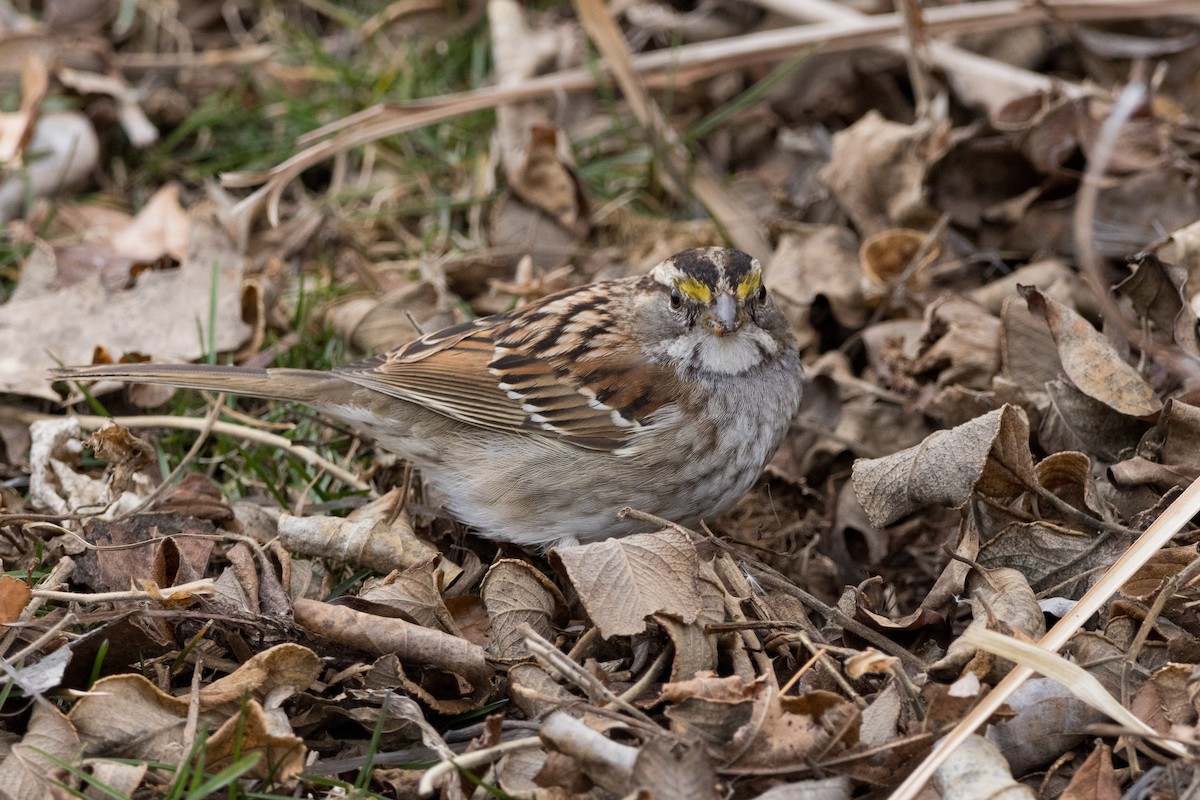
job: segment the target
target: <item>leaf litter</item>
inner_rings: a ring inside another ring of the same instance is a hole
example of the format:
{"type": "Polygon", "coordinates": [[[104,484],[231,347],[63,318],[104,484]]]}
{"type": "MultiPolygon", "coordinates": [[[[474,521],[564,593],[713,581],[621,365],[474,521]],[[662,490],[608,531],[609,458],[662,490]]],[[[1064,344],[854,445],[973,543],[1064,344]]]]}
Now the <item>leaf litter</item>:
{"type": "Polygon", "coordinates": [[[994,20],[986,2],[868,16],[859,5],[802,0],[772,10],[726,0],[695,12],[652,1],[617,10],[589,0],[546,12],[498,0],[483,4],[396,4],[378,12],[295,3],[231,18],[212,6],[151,12],[96,3],[86,25],[54,3],[38,18],[14,13],[0,32],[0,69],[15,91],[0,121],[6,237],[0,261],[0,384],[16,397],[1,414],[6,480],[0,487],[0,653],[4,658],[0,797],[166,796],[185,783],[234,798],[362,791],[384,796],[912,797],[929,775],[939,796],[1155,797],[1194,793],[1200,627],[1195,616],[1199,537],[1182,507],[1200,473],[1200,398],[1196,393],[1200,124],[1196,119],[1200,32],[1177,2],[1055,4],[994,20]],[[206,415],[192,399],[48,383],[53,364],[143,358],[321,366],[590,279],[637,273],[676,250],[724,240],[753,249],[803,348],[807,396],[788,437],[755,489],[718,520],[537,554],[479,541],[447,517],[406,466],[299,410],[225,401],[206,415]],[[161,405],[199,418],[183,440],[181,414],[133,415],[161,405]],[[214,100],[253,108],[253,123],[230,124],[233,114],[214,100]],[[261,455],[282,431],[293,440],[283,453],[261,455]],[[1149,92],[1126,110],[1127,86],[1149,92]]]}

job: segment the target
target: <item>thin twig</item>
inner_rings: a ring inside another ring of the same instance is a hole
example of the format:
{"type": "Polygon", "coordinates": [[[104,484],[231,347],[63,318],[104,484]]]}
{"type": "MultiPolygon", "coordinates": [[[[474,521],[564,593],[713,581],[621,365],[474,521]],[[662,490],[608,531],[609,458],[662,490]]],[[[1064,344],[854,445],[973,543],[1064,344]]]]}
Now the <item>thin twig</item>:
{"type": "Polygon", "coordinates": [[[512,740],[466,754],[443,756],[443,760],[426,770],[419,783],[418,791],[421,796],[428,796],[432,794],[439,783],[451,773],[462,770],[468,770],[491,763],[507,753],[543,746],[543,742],[539,735],[512,740]]]}
{"type": "Polygon", "coordinates": [[[635,700],[650,686],[666,664],[673,652],[673,645],[668,641],[666,645],[638,679],[632,685],[619,695],[620,699],[625,702],[631,703],[635,700]]]}
{"type": "Polygon", "coordinates": [[[587,693],[595,701],[608,703],[620,709],[653,730],[658,730],[659,726],[642,711],[613,693],[593,675],[556,648],[526,624],[521,624],[521,630],[525,637],[525,645],[533,656],[541,663],[551,667],[587,693]]]}
{"type": "Polygon", "coordinates": [[[93,603],[109,602],[125,600],[160,600],[181,594],[208,595],[213,593],[213,578],[205,578],[190,582],[151,591],[133,589],[129,590],[95,593],[79,593],[63,591],[35,589],[31,592],[33,596],[44,600],[64,602],[93,603]]]}
{"type": "MultiPolygon", "coordinates": [[[[352,473],[306,447],[297,444],[281,436],[239,425],[216,421],[211,426],[211,432],[241,438],[245,440],[282,450],[313,466],[323,470],[352,488],[373,492],[372,487],[352,473]]],[[[106,417],[90,415],[75,415],[82,429],[95,430],[111,421],[129,428],[150,428],[154,427],[198,431],[205,429],[205,420],[167,415],[106,417]]],[[[45,419],[57,419],[56,415],[20,413],[16,417],[26,422],[45,419]]]]}
{"type": "Polygon", "coordinates": [[[1103,273],[1103,264],[1096,245],[1094,229],[1102,180],[1112,159],[1122,130],[1147,97],[1147,87],[1141,80],[1133,80],[1124,87],[1102,125],[1088,159],[1081,186],[1077,194],[1073,220],[1073,233],[1077,262],[1106,322],[1118,329],[1144,353],[1154,356],[1177,377],[1190,384],[1200,377],[1200,360],[1177,347],[1164,346],[1142,331],[1123,314],[1112,294],[1103,273]]]}

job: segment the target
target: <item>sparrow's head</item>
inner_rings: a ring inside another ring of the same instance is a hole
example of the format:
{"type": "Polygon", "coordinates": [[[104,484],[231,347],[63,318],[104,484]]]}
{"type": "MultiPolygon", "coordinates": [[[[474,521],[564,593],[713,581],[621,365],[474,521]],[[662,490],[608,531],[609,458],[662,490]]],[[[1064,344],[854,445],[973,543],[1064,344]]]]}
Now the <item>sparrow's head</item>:
{"type": "Polygon", "coordinates": [[[644,282],[647,297],[639,305],[643,319],[652,329],[653,357],[675,364],[679,369],[739,375],[794,345],[790,329],[766,290],[761,263],[742,251],[715,247],[684,250],[651,269],[650,281],[644,282]]]}

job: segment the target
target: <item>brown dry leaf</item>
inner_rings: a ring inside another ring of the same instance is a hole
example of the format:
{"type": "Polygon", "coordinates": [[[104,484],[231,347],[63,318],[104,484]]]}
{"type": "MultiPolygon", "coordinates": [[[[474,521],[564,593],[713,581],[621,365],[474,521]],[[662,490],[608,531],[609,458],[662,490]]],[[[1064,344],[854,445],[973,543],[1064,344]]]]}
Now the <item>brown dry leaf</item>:
{"type": "Polygon", "coordinates": [[[83,526],[87,539],[98,547],[83,552],[77,559],[76,581],[97,591],[122,591],[148,580],[163,588],[198,579],[206,575],[216,530],[210,521],[174,514],[138,514],[113,522],[97,519],[90,520],[83,526]],[[142,547],[130,547],[140,542],[142,547]]]}
{"type": "Polygon", "coordinates": [[[671,741],[663,737],[655,737],[640,748],[632,770],[631,789],[639,793],[646,793],[656,800],[718,800],[717,775],[713,764],[703,746],[671,741]]]}
{"type": "MultiPolygon", "coordinates": [[[[971,598],[972,620],[969,626],[995,629],[1036,642],[1046,631],[1043,613],[1025,576],[1016,569],[1000,568],[983,572],[973,571],[966,581],[971,598]]],[[[951,643],[944,657],[930,666],[929,673],[940,680],[954,680],[962,669],[967,668],[977,673],[981,679],[989,682],[1010,669],[1011,664],[979,651],[960,637],[951,643]]]]}
{"type": "Polygon", "coordinates": [[[187,256],[192,222],[191,216],[179,203],[180,185],[169,182],[157,191],[127,226],[109,233],[109,244],[115,252],[145,263],[152,263],[166,256],[182,263],[187,256]]]}
{"type": "Polygon", "coordinates": [[[1046,384],[1059,378],[1062,373],[1062,365],[1057,355],[1053,337],[1045,324],[1030,312],[1027,304],[1018,297],[1008,297],[1003,303],[1001,314],[1001,356],[1003,375],[1022,389],[1029,396],[1036,396],[1045,391],[1046,384]]]}
{"type": "Polygon", "coordinates": [[[185,475],[183,479],[166,490],[153,505],[152,509],[156,512],[206,520],[221,525],[234,520],[234,513],[215,483],[204,474],[195,472],[185,475]]]}
{"type": "Polygon", "coordinates": [[[1059,800],[1120,800],[1122,792],[1113,767],[1111,746],[1103,742],[1099,742],[1082,765],[1071,778],[1070,782],[1059,797],[1059,800]]]}
{"type": "MultiPolygon", "coordinates": [[[[405,513],[399,512],[404,496],[403,488],[397,488],[359,508],[346,517],[297,517],[287,513],[279,514],[278,535],[288,551],[371,568],[380,571],[403,569],[438,556],[438,551],[415,535],[405,513]]],[[[454,570],[447,562],[446,569],[454,570]]]]}
{"type": "Polygon", "coordinates": [[[6,624],[17,620],[31,598],[31,589],[26,582],[8,575],[1,575],[0,580],[0,634],[7,631],[6,624]]]}
{"type": "Polygon", "coordinates": [[[306,689],[317,679],[321,669],[321,660],[310,650],[297,644],[283,643],[256,654],[232,673],[209,684],[201,689],[199,693],[201,708],[234,713],[235,707],[247,695],[261,700],[279,687],[291,687],[300,691],[306,689]]]}
{"type": "Polygon", "coordinates": [[[528,131],[528,139],[519,159],[506,161],[505,167],[508,184],[514,194],[527,204],[542,211],[556,221],[566,230],[585,237],[589,228],[588,207],[583,185],[575,172],[570,153],[561,132],[552,127],[535,125],[528,131]]]}
{"type": "Polygon", "coordinates": [[[553,639],[555,622],[561,622],[566,614],[567,604],[558,588],[543,574],[528,562],[515,559],[500,559],[490,567],[480,587],[480,593],[492,626],[492,637],[489,649],[498,657],[504,659],[520,659],[528,656],[522,625],[527,624],[543,638],[553,639]]]}
{"type": "Polygon", "coordinates": [[[304,768],[307,750],[303,740],[294,734],[281,712],[266,712],[258,700],[243,701],[240,711],[227,719],[205,742],[205,766],[215,772],[229,766],[236,760],[251,754],[258,754],[260,759],[253,769],[246,773],[247,777],[270,780],[286,783],[294,779],[304,768]]]}
{"type": "Polygon", "coordinates": [[[471,681],[478,696],[487,692],[493,671],[482,648],[457,637],[394,618],[386,618],[358,612],[346,607],[299,598],[294,605],[295,621],[313,634],[360,651],[377,654],[394,654],[407,664],[427,665],[459,674],[471,681]]]}
{"type": "Polygon", "coordinates": [[[954,385],[981,390],[989,389],[1000,366],[1000,345],[1001,323],[972,302],[960,297],[944,296],[926,306],[921,349],[911,368],[914,375],[935,374],[938,386],[954,385]]]}
{"type": "Polygon", "coordinates": [[[95,779],[95,783],[86,793],[89,800],[101,800],[102,794],[98,791],[90,791],[101,785],[120,796],[132,797],[141,784],[149,768],[146,762],[130,764],[108,759],[84,758],[80,766],[95,779]]]}
{"type": "Polygon", "coordinates": [[[867,321],[868,312],[857,270],[859,242],[846,227],[830,225],[807,225],[782,233],[775,251],[764,265],[765,280],[777,302],[801,337],[802,345],[809,343],[813,336],[810,309],[818,296],[823,297],[837,322],[848,328],[858,328],[867,321]]]}
{"type": "Polygon", "coordinates": [[[112,470],[112,491],[118,494],[130,488],[134,481],[135,474],[144,470],[155,463],[155,450],[149,443],[133,434],[129,429],[108,421],[84,442],[93,448],[96,457],[109,463],[112,470]]]}
{"type": "Polygon", "coordinates": [[[114,292],[105,288],[99,275],[47,294],[8,303],[0,308],[0,347],[8,356],[0,367],[0,390],[59,400],[46,378],[46,370],[56,365],[55,358],[66,364],[87,364],[98,346],[111,353],[141,352],[154,354],[160,360],[190,361],[202,355],[202,340],[206,340],[211,303],[216,307],[213,340],[218,350],[234,350],[251,332],[242,320],[240,302],[244,258],[210,206],[199,206],[188,213],[191,221],[187,252],[178,269],[144,271],[130,289],[114,292]],[[61,324],[47,327],[46,319],[60,320],[61,324]],[[197,337],[197,323],[205,330],[205,336],[197,337]],[[30,329],[40,332],[35,338],[28,335],[30,329]]]}
{"type": "Polygon", "coordinates": [[[701,603],[698,585],[699,562],[694,545],[686,535],[668,530],[647,534],[640,534],[551,551],[551,558],[567,576],[576,590],[584,607],[604,638],[642,633],[646,628],[646,616],[657,613],[671,614],[685,623],[695,622],[701,603]]]}
{"type": "Polygon", "coordinates": [[[1148,332],[1164,344],[1173,345],[1194,356],[1200,355],[1200,342],[1197,338],[1197,316],[1186,295],[1188,276],[1186,269],[1164,262],[1152,253],[1142,253],[1133,263],[1133,273],[1114,288],[1116,292],[1130,300],[1138,319],[1149,328],[1148,332]]]}
{"type": "Polygon", "coordinates": [[[425,627],[436,628],[457,636],[462,635],[442,596],[441,574],[438,570],[439,556],[419,563],[399,572],[393,572],[384,578],[367,580],[358,595],[358,599],[381,605],[404,613],[413,621],[425,627]]]}
{"type": "Polygon", "coordinates": [[[1145,421],[1119,413],[1106,404],[1090,397],[1065,380],[1055,379],[1045,384],[1050,404],[1044,411],[1038,430],[1038,440],[1047,451],[1078,450],[1093,454],[1103,461],[1113,462],[1132,449],[1150,426],[1145,421]]]}
{"type": "Polygon", "coordinates": [[[53,783],[61,780],[73,786],[74,781],[68,778],[54,760],[70,763],[79,756],[81,745],[80,737],[71,721],[49,702],[35,703],[32,715],[19,742],[14,742],[0,763],[0,798],[7,800],[48,800],[56,795],[53,783]]]}
{"type": "Polygon", "coordinates": [[[1142,567],[1120,588],[1120,594],[1125,597],[1141,601],[1148,601],[1162,589],[1167,581],[1194,561],[1200,553],[1198,546],[1194,545],[1163,548],[1150,557],[1142,567]]]}
{"type": "Polygon", "coordinates": [[[667,614],[655,614],[654,618],[670,639],[674,650],[669,681],[676,682],[686,680],[699,674],[717,670],[719,656],[717,636],[707,629],[708,625],[724,622],[726,618],[726,605],[730,600],[728,593],[716,572],[712,562],[701,562],[698,583],[701,599],[696,621],[692,623],[685,623],[667,614]]]}
{"type": "Polygon", "coordinates": [[[1032,288],[1022,287],[1021,292],[1033,314],[1045,321],[1054,337],[1065,373],[1077,387],[1087,395],[1108,405],[1120,413],[1136,417],[1148,416],[1161,409],[1162,405],[1151,388],[1137,370],[1124,360],[1108,338],[1098,331],[1074,310],[1032,288]]]}
{"type": "MultiPolygon", "coordinates": [[[[185,756],[183,735],[189,707],[188,697],[177,698],[163,692],[141,675],[125,674],[101,678],[70,712],[69,718],[92,753],[177,763],[185,756]]],[[[201,689],[199,695],[200,715],[209,724],[222,725],[232,716],[235,721],[248,694],[258,702],[278,688],[305,689],[315,680],[320,670],[320,661],[309,649],[294,644],[283,644],[257,654],[231,674],[201,689]]]]}
{"type": "Polygon", "coordinates": [[[853,469],[853,487],[856,495],[874,525],[881,528],[929,503],[955,507],[965,502],[981,481],[988,480],[988,495],[1002,496],[1013,481],[1002,477],[1015,475],[1027,482],[1033,481],[1033,465],[1028,446],[1028,425],[1023,411],[1011,405],[1002,408],[952,429],[934,432],[919,445],[882,458],[856,460],[853,469]]]}
{"type": "Polygon", "coordinates": [[[127,674],[100,678],[93,686],[89,695],[80,699],[72,709],[68,717],[79,731],[80,736],[93,754],[178,763],[184,758],[183,732],[188,706],[188,701],[165,694],[141,675],[127,674]]]}
{"type": "Polygon", "coordinates": [[[1170,397],[1166,402],[1153,430],[1149,431],[1139,444],[1134,457],[1113,465],[1111,471],[1114,484],[1122,488],[1147,484],[1162,486],[1185,485],[1200,475],[1200,449],[1195,445],[1200,438],[1200,407],[1170,397]]]}
{"type": "Polygon", "coordinates": [[[919,297],[926,291],[929,277],[925,271],[940,255],[941,247],[937,242],[925,244],[929,236],[925,232],[908,228],[894,228],[875,233],[864,240],[859,253],[860,264],[864,276],[874,287],[873,296],[877,298],[888,295],[904,279],[905,291],[910,297],[919,297]],[[913,264],[913,258],[922,253],[920,262],[913,264]]]}
{"type": "Polygon", "coordinates": [[[999,130],[1012,136],[1016,149],[1024,155],[1038,172],[1045,174],[1056,173],[1078,148],[1077,130],[1083,110],[1079,101],[1062,96],[1035,94],[1011,101],[991,117],[994,126],[999,130]]]}
{"type": "Polygon", "coordinates": [[[719,677],[714,673],[701,673],[694,678],[676,683],[663,684],[660,700],[669,703],[663,713],[670,721],[672,731],[687,739],[698,738],[714,748],[719,748],[733,742],[735,735],[755,718],[756,709],[763,710],[759,703],[765,691],[765,683],[761,681],[747,683],[735,676],[719,677]]]}
{"type": "Polygon", "coordinates": [[[757,770],[831,757],[857,744],[861,714],[853,704],[834,692],[814,691],[797,697],[781,697],[772,693],[764,694],[760,701],[768,704],[761,725],[751,724],[739,730],[732,742],[716,749],[719,758],[733,758],[728,771],[735,773],[742,770],[753,773],[757,770]]]}
{"type": "Polygon", "coordinates": [[[431,282],[422,281],[394,289],[381,296],[375,294],[353,295],[338,299],[326,306],[323,313],[325,321],[347,341],[365,352],[384,352],[403,342],[419,337],[421,333],[412,324],[410,317],[418,322],[424,331],[436,330],[461,321],[431,282]]]}
{"type": "Polygon", "coordinates": [[[928,143],[931,132],[927,126],[911,126],[887,120],[875,110],[871,110],[846,129],[834,135],[832,161],[821,171],[821,178],[831,190],[859,233],[866,236],[895,227],[925,228],[932,225],[937,217],[925,201],[924,185],[925,165],[918,152],[928,143]]]}
{"type": "Polygon", "coordinates": [[[871,647],[856,653],[844,661],[844,668],[847,675],[852,678],[857,679],[869,674],[889,674],[895,666],[899,664],[899,659],[893,656],[889,656],[871,647]]]}
{"type": "Polygon", "coordinates": [[[1193,664],[1169,663],[1155,671],[1136,693],[1130,703],[1131,711],[1158,732],[1166,735],[1170,733],[1172,726],[1194,726],[1197,721],[1197,710],[1194,705],[1193,664]]]}
{"type": "Polygon", "coordinates": [[[1111,563],[1128,542],[1120,537],[1112,537],[1107,547],[1096,547],[1096,534],[1081,532],[1047,522],[1014,523],[1004,527],[984,543],[978,555],[979,563],[990,568],[1009,567],[1019,570],[1033,586],[1041,588],[1056,584],[1055,595],[1068,597],[1080,597],[1088,585],[1087,576],[1093,567],[1111,563]]]}

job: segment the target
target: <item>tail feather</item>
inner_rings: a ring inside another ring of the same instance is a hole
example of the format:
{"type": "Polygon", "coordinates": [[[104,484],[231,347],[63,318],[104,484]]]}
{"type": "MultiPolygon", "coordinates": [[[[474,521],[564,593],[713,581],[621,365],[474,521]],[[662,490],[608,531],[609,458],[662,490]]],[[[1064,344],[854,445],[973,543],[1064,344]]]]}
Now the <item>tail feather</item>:
{"type": "Polygon", "coordinates": [[[235,394],[254,397],[297,401],[313,405],[352,389],[352,385],[328,372],[281,368],[266,369],[230,366],[141,363],[56,368],[50,371],[54,379],[75,381],[88,380],[107,380],[229,392],[235,394]]]}

